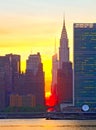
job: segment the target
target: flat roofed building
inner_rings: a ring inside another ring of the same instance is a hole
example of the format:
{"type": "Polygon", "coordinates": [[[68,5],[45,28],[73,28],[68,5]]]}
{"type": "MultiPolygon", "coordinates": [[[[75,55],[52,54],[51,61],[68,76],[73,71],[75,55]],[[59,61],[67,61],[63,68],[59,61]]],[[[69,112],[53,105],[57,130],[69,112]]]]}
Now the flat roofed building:
{"type": "Polygon", "coordinates": [[[88,104],[89,108],[93,108],[96,107],[96,23],[75,23],[74,26],[74,105],[77,107],[81,107],[86,104],[87,106],[88,104]]]}

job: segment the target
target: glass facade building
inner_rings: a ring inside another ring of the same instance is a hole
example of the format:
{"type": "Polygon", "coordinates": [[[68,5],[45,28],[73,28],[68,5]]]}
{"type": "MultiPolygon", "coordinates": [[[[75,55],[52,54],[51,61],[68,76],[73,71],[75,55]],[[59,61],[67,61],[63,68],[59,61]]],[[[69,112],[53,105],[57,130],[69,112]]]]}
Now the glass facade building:
{"type": "Polygon", "coordinates": [[[90,107],[88,108],[92,108],[96,107],[96,24],[88,23],[75,23],[74,26],[74,105],[77,107],[81,107],[86,104],[90,107]]]}

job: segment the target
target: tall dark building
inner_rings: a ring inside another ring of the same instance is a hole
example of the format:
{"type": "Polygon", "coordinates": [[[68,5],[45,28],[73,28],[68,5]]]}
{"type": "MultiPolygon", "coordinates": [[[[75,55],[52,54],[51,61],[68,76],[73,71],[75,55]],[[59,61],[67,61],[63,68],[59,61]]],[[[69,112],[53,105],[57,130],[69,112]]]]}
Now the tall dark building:
{"type": "Polygon", "coordinates": [[[9,102],[9,98],[10,94],[14,91],[15,83],[15,82],[18,77],[20,73],[20,56],[18,55],[9,54],[5,56],[0,56],[0,102],[2,102],[1,105],[3,109],[4,107],[8,106],[9,102]]]}
{"type": "Polygon", "coordinates": [[[17,94],[21,96],[21,97],[24,96],[32,95],[34,96],[36,105],[45,105],[45,82],[44,78],[43,65],[41,61],[41,58],[40,53],[35,54],[29,55],[28,59],[26,61],[26,72],[24,74],[20,74],[20,76],[16,85],[15,90],[15,94],[17,94]]]}
{"type": "Polygon", "coordinates": [[[60,41],[59,56],[59,68],[57,74],[57,99],[59,104],[62,103],[72,103],[73,95],[73,79],[72,68],[72,64],[69,60],[69,50],[68,43],[68,39],[65,23],[65,21],[64,21],[62,30],[61,35],[60,41]]]}
{"type": "Polygon", "coordinates": [[[0,56],[0,110],[6,107],[7,105],[7,91],[9,86],[7,82],[6,82],[9,77],[9,68],[10,68],[8,63],[9,63],[8,57],[7,59],[5,56],[0,56]]]}
{"type": "Polygon", "coordinates": [[[14,91],[16,85],[15,85],[20,75],[21,68],[20,61],[20,55],[12,54],[8,54],[4,57],[8,58],[9,62],[10,69],[9,67],[10,71],[10,77],[9,75],[10,79],[9,81],[10,85],[10,90],[8,91],[12,91],[10,92],[14,91]]]}
{"type": "Polygon", "coordinates": [[[20,95],[26,95],[31,94],[35,96],[36,101],[36,105],[45,105],[45,82],[44,78],[43,65],[41,61],[41,58],[40,53],[38,53],[36,54],[30,55],[27,60],[26,63],[26,73],[21,75],[19,80],[19,84],[18,86],[17,84],[18,88],[16,88],[16,93],[18,93],[20,95]]]}
{"type": "Polygon", "coordinates": [[[36,100],[36,104],[39,105],[45,105],[45,87],[44,89],[45,85],[44,78],[43,65],[41,61],[41,58],[40,53],[35,54],[31,55],[28,57],[28,58],[26,66],[27,66],[26,71],[26,75],[27,81],[26,79],[27,84],[26,87],[27,85],[30,91],[29,90],[29,94],[31,92],[34,96],[35,94],[36,100]]]}
{"type": "Polygon", "coordinates": [[[59,69],[57,75],[58,75],[57,78],[57,91],[58,99],[58,103],[71,103],[72,105],[73,99],[73,94],[72,96],[73,92],[73,87],[72,86],[73,82],[72,78],[73,79],[72,64],[71,62],[64,62],[62,65],[62,69],[59,69]]]}
{"type": "Polygon", "coordinates": [[[56,96],[56,92],[57,80],[57,75],[58,65],[57,54],[55,53],[52,57],[52,89],[51,87],[52,94],[55,94],[56,96]]]}
{"type": "Polygon", "coordinates": [[[81,108],[83,105],[87,105],[87,107],[92,108],[96,107],[96,24],[90,23],[75,23],[74,26],[74,105],[81,108]]]}

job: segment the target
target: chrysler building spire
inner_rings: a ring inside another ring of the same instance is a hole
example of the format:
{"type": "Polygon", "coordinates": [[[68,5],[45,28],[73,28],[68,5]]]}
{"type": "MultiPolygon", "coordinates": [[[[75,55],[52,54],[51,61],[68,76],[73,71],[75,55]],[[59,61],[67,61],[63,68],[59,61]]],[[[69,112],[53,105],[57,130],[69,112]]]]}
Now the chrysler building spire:
{"type": "Polygon", "coordinates": [[[69,62],[69,54],[68,41],[67,33],[65,23],[65,17],[63,20],[63,26],[61,34],[60,42],[59,53],[59,68],[63,68],[62,67],[63,62],[69,62]]]}
{"type": "Polygon", "coordinates": [[[67,33],[65,23],[65,17],[63,20],[63,26],[61,35],[61,39],[65,38],[66,40],[67,38],[67,33]]]}

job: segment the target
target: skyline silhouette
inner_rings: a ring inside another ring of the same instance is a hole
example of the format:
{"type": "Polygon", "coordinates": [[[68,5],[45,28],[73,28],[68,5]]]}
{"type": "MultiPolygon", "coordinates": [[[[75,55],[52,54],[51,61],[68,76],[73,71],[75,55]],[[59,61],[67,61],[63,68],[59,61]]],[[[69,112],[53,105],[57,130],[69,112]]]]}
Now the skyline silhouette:
{"type": "Polygon", "coordinates": [[[25,67],[25,62],[27,58],[30,53],[34,54],[38,52],[40,52],[40,53],[42,57],[42,61],[44,65],[45,76],[46,82],[46,92],[50,91],[51,82],[52,76],[51,77],[52,63],[52,56],[54,53],[54,46],[55,38],[56,36],[56,40],[57,48],[59,47],[60,37],[61,32],[62,28],[63,18],[63,14],[65,11],[66,25],[69,39],[70,55],[70,59],[73,63],[73,23],[76,22],[76,23],[84,21],[91,22],[95,23],[95,17],[96,13],[95,9],[96,1],[87,0],[83,1],[83,0],[79,1],[75,0],[72,1],[68,0],[67,1],[61,0],[32,0],[34,1],[27,0],[21,1],[23,0],[13,0],[15,1],[9,0],[2,0],[4,1],[0,1],[0,16],[1,20],[0,25],[0,55],[3,55],[11,53],[15,54],[19,54],[21,55],[22,63],[22,69],[24,72],[26,65],[25,67]]]}

